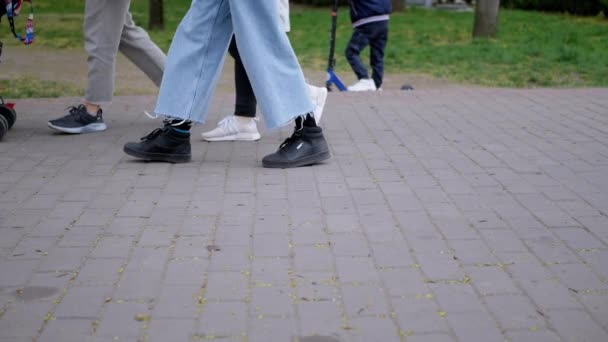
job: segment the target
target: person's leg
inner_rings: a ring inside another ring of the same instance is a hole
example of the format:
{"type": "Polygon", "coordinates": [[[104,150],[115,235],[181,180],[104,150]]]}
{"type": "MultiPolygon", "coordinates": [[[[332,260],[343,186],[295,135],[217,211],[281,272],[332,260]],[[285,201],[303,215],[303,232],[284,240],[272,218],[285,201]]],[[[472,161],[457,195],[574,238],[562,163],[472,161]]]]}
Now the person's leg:
{"type": "Polygon", "coordinates": [[[358,82],[348,87],[348,91],[361,91],[368,90],[373,83],[371,79],[369,79],[369,74],[367,69],[360,56],[362,50],[366,48],[369,43],[368,36],[365,31],[364,26],[359,27],[355,27],[353,33],[345,51],[345,55],[353,71],[357,77],[358,82]]]}
{"type": "Polygon", "coordinates": [[[291,122],[295,117],[312,111],[314,106],[307,94],[305,79],[295,54],[283,29],[280,24],[278,6],[278,1],[258,0],[229,0],[237,46],[244,65],[250,78],[251,83],[266,123],[269,128],[276,128],[291,122]]]}
{"type": "Polygon", "coordinates": [[[353,71],[356,75],[358,79],[364,79],[369,78],[367,69],[362,60],[360,56],[361,52],[369,43],[366,35],[363,34],[360,29],[354,27],[354,30],[345,52],[345,55],[353,71]]]}
{"type": "Polygon", "coordinates": [[[102,131],[107,128],[102,118],[101,105],[111,103],[114,90],[115,62],[126,14],[129,7],[130,0],[87,0],[85,5],[84,28],[85,48],[88,54],[88,81],[84,104],[71,108],[68,114],[58,119],[49,121],[49,127],[67,133],[84,133],[102,131]]]}
{"type": "Polygon", "coordinates": [[[239,52],[233,35],[229,48],[229,52],[234,60],[234,73],[236,93],[234,114],[238,116],[248,117],[252,118],[256,116],[257,101],[239,52]]]}
{"type": "Polygon", "coordinates": [[[263,158],[263,166],[268,167],[288,168],[313,164],[329,158],[329,150],[321,129],[317,126],[312,113],[315,107],[309,97],[305,79],[292,47],[280,24],[278,13],[277,1],[257,0],[229,0],[236,40],[243,63],[249,75],[255,93],[264,115],[266,125],[270,128],[275,128],[286,124],[295,118],[296,127],[293,135],[284,142],[276,152],[263,158]]]}
{"type": "Polygon", "coordinates": [[[120,41],[119,50],[128,58],[154,82],[158,87],[161,84],[166,57],[164,53],[150,38],[147,32],[133,22],[132,15],[127,11],[120,41]]]}
{"type": "Polygon", "coordinates": [[[204,123],[216,85],[219,78],[233,31],[229,5],[227,1],[209,0],[193,0],[192,5],[178,27],[170,48],[155,110],[156,114],[168,117],[172,117],[204,123]]]}
{"type": "Polygon", "coordinates": [[[371,28],[372,32],[372,38],[370,38],[370,62],[372,69],[372,78],[374,81],[376,88],[380,89],[383,82],[384,60],[384,52],[388,41],[389,21],[383,21],[375,22],[371,28]]]}
{"type": "Polygon", "coordinates": [[[185,162],[191,160],[190,131],[191,121],[204,122],[216,84],[218,80],[232,33],[232,25],[228,1],[204,0],[194,0],[189,10],[176,31],[168,56],[157,102],[155,113],[166,117],[164,127],[155,130],[136,143],[132,142],[125,144],[124,149],[125,153],[141,159],[174,162],[185,162]]]}
{"type": "Polygon", "coordinates": [[[236,92],[234,113],[223,118],[214,129],[202,133],[201,136],[205,141],[217,142],[218,141],[252,141],[259,140],[261,136],[258,131],[255,117],[256,113],[257,101],[239,53],[234,36],[233,36],[230,43],[228,51],[234,60],[234,75],[236,92]]]}

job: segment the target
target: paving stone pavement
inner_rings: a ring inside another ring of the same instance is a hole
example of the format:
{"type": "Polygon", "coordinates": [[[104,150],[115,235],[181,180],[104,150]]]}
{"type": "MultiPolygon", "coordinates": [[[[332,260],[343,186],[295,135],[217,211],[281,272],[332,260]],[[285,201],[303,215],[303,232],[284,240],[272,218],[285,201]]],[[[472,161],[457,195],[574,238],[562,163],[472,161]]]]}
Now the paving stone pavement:
{"type": "Polygon", "coordinates": [[[122,145],[159,125],[140,112],[153,107],[153,96],[119,97],[106,111],[109,131],[83,136],[58,135],[46,128],[46,121],[59,115],[75,98],[17,100],[18,123],[0,144],[0,341],[215,341],[385,342],[400,341],[608,341],[608,89],[553,89],[521,90],[454,87],[410,92],[331,93],[322,122],[334,157],[326,164],[290,170],[262,169],[261,156],[273,151],[291,130],[266,131],[262,140],[254,143],[205,143],[196,138],[202,129],[210,127],[233,106],[231,94],[217,94],[207,126],[194,127],[193,162],[179,165],[139,162],[123,154],[122,145]]]}

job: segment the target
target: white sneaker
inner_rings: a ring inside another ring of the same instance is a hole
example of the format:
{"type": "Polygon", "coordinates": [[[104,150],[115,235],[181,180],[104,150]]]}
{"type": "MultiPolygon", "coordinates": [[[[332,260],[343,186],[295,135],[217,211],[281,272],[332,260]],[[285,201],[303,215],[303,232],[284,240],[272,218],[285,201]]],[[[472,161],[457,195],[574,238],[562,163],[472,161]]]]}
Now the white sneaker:
{"type": "Polygon", "coordinates": [[[232,115],[230,115],[219,121],[217,127],[210,131],[201,133],[203,140],[215,142],[216,141],[254,141],[259,140],[261,136],[257,128],[256,122],[256,118],[243,117],[232,115]]]}
{"type": "Polygon", "coordinates": [[[315,108],[313,112],[316,123],[319,124],[322,116],[323,112],[328,93],[327,89],[323,87],[318,87],[308,84],[307,86],[308,90],[308,94],[310,98],[315,105],[315,108]]]}
{"type": "Polygon", "coordinates": [[[358,82],[348,87],[347,88],[348,91],[375,91],[376,87],[374,81],[371,79],[360,79],[358,82]]]}

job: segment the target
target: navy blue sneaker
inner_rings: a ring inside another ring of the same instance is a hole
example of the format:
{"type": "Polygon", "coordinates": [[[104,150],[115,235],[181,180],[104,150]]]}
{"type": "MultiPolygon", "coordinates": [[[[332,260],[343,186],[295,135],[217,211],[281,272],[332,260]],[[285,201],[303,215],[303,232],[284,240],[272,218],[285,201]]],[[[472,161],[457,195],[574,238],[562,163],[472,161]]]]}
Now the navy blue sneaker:
{"type": "Polygon", "coordinates": [[[100,108],[95,116],[88,113],[86,107],[82,104],[76,107],[73,106],[69,108],[68,114],[58,119],[48,121],[48,127],[65,133],[76,134],[98,132],[106,130],[107,127],[102,118],[102,111],[100,108]]]}

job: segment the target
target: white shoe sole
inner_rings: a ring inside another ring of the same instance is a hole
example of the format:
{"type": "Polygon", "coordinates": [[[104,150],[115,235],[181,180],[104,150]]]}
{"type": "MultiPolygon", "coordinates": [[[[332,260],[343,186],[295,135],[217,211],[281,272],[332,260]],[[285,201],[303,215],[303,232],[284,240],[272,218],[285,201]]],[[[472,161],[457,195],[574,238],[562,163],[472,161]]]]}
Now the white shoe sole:
{"type": "Polygon", "coordinates": [[[64,133],[75,134],[89,133],[105,131],[107,129],[107,125],[104,123],[97,123],[88,125],[83,127],[73,128],[64,127],[56,126],[48,122],[48,126],[51,128],[64,133]]]}
{"type": "Polygon", "coordinates": [[[239,133],[237,134],[218,137],[207,137],[203,135],[202,134],[202,139],[206,141],[212,142],[229,141],[256,141],[261,139],[261,135],[258,133],[239,133]]]}
{"type": "Polygon", "coordinates": [[[316,96],[311,100],[315,103],[315,108],[313,112],[315,119],[316,123],[318,124],[320,123],[324,108],[328,94],[328,90],[325,88],[319,88],[317,89],[319,90],[315,89],[316,96]]]}

